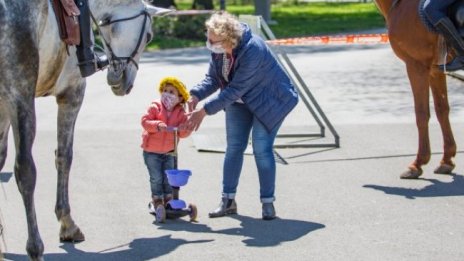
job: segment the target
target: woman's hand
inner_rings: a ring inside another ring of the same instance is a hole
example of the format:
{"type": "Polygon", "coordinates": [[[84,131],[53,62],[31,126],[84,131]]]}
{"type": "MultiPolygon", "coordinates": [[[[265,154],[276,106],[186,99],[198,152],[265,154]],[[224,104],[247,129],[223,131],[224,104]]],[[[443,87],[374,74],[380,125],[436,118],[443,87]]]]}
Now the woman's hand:
{"type": "Polygon", "coordinates": [[[188,110],[188,112],[192,112],[196,109],[197,103],[198,105],[199,100],[196,96],[192,95],[187,102],[188,110]]]}
{"type": "Polygon", "coordinates": [[[186,125],[187,129],[191,131],[193,130],[197,131],[204,117],[207,115],[205,110],[203,108],[195,110],[187,114],[188,118],[188,119],[185,125],[186,125]]]}

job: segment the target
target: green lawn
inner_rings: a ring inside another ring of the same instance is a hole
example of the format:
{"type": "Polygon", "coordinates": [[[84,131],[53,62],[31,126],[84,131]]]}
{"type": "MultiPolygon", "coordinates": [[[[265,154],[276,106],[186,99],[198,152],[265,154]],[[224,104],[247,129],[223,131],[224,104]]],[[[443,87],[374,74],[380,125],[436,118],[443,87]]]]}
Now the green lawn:
{"type": "MultiPolygon", "coordinates": [[[[353,3],[331,2],[318,2],[314,3],[307,3],[296,5],[280,3],[273,4],[271,10],[271,18],[278,23],[270,26],[276,37],[282,38],[308,36],[359,31],[369,29],[384,27],[384,20],[374,3],[353,3]]],[[[192,46],[200,46],[204,44],[204,39],[198,40],[182,40],[174,38],[165,39],[157,37],[150,45],[150,49],[178,48],[192,46]]],[[[237,15],[244,14],[254,14],[254,5],[237,5],[227,4],[227,11],[237,15]]],[[[191,1],[176,1],[179,9],[189,9],[191,1]]],[[[215,8],[220,8],[217,4],[215,8]]]]}

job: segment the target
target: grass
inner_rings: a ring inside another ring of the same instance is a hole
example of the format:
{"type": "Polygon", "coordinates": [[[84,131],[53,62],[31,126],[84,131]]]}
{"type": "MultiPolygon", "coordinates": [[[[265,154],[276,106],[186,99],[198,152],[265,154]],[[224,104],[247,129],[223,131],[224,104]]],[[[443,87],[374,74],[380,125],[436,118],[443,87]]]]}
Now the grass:
{"type": "Polygon", "coordinates": [[[326,34],[349,32],[357,31],[375,28],[384,27],[384,20],[373,3],[313,3],[302,6],[277,6],[273,8],[271,18],[279,23],[270,27],[278,38],[326,34]]]}
{"type": "MultiPolygon", "coordinates": [[[[385,26],[383,18],[377,9],[374,3],[321,2],[314,2],[295,5],[282,3],[273,4],[271,8],[271,19],[278,23],[270,26],[272,30],[277,38],[284,38],[317,35],[352,32],[383,27],[385,26]]],[[[149,49],[179,48],[183,47],[200,46],[204,45],[204,40],[200,41],[184,40],[175,38],[167,39],[155,38],[150,45],[149,49]]],[[[226,7],[227,11],[236,15],[245,14],[254,14],[254,5],[229,5],[226,7]]],[[[191,1],[179,0],[177,2],[179,9],[189,9],[191,1]]]]}

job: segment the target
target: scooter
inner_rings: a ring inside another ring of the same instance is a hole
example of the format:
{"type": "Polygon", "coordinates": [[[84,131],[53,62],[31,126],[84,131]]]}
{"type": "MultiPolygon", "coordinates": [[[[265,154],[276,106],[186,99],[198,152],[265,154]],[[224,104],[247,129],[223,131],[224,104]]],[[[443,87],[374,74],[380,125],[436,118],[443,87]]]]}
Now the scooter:
{"type": "Polygon", "coordinates": [[[161,223],[165,222],[166,218],[169,219],[175,219],[183,217],[188,215],[191,222],[195,222],[197,217],[198,212],[196,205],[191,203],[187,205],[184,200],[179,199],[179,195],[180,187],[186,185],[189,178],[192,174],[190,170],[182,169],[183,170],[178,169],[178,133],[179,129],[176,127],[168,127],[168,131],[174,131],[174,141],[175,143],[174,150],[171,154],[174,158],[174,169],[165,170],[169,183],[172,187],[173,197],[169,202],[165,203],[167,206],[160,205],[155,209],[152,202],[149,203],[149,212],[156,217],[156,222],[161,223]]]}

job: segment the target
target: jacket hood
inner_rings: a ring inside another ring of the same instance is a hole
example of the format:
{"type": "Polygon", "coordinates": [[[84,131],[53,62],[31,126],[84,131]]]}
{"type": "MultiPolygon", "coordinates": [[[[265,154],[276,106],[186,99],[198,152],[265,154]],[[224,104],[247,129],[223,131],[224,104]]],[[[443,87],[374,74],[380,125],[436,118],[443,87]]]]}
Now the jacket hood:
{"type": "Polygon", "coordinates": [[[252,37],[252,32],[249,26],[245,23],[241,23],[241,25],[243,29],[242,37],[239,44],[234,50],[234,52],[238,52],[241,49],[249,42],[252,37]]]}

